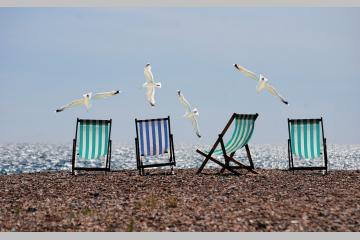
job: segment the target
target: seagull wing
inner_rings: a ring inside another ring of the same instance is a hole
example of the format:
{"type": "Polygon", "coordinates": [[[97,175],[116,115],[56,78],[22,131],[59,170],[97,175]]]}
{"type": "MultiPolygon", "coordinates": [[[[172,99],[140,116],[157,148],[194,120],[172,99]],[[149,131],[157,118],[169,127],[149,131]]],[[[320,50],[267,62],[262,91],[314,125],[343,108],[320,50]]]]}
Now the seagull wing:
{"type": "Polygon", "coordinates": [[[269,84],[265,84],[267,85],[265,87],[267,91],[273,95],[278,97],[284,104],[288,104],[288,102],[278,93],[274,87],[269,84]]]}
{"type": "Polygon", "coordinates": [[[146,95],[148,102],[149,100],[150,105],[154,107],[155,105],[155,87],[147,87],[147,91],[146,95]]]}
{"type": "Polygon", "coordinates": [[[254,80],[258,81],[259,79],[259,77],[254,73],[247,69],[243,67],[238,64],[234,64],[234,67],[247,76],[253,79],[254,80]]]}
{"type": "Polygon", "coordinates": [[[189,102],[185,99],[184,95],[180,92],[178,94],[180,102],[185,108],[185,109],[187,113],[190,112],[191,112],[191,106],[189,102]]]}
{"type": "Polygon", "coordinates": [[[199,138],[201,137],[199,129],[198,122],[195,116],[194,115],[191,119],[192,125],[196,133],[196,134],[199,138]]]}
{"type": "Polygon", "coordinates": [[[118,90],[114,90],[116,91],[105,92],[99,93],[97,93],[91,98],[95,100],[107,98],[115,95],[120,93],[120,91],[118,90]]]}
{"type": "Polygon", "coordinates": [[[84,99],[77,99],[79,100],[75,100],[68,104],[67,104],[56,110],[56,112],[61,112],[65,110],[66,109],[71,108],[77,106],[83,105],[84,103],[84,99]]]}
{"type": "Polygon", "coordinates": [[[144,70],[144,75],[146,79],[146,81],[150,83],[154,83],[154,78],[152,73],[150,69],[146,68],[144,70]]]}

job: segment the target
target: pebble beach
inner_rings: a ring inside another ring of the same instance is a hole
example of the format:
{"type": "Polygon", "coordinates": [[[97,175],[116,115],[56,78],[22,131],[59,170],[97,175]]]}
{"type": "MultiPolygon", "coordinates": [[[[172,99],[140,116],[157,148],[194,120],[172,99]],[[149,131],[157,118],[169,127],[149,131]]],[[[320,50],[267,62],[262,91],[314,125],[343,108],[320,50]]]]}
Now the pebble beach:
{"type": "Polygon", "coordinates": [[[324,176],[320,172],[299,171],[294,173],[283,170],[271,170],[257,169],[258,174],[252,174],[243,169],[241,177],[225,173],[220,175],[216,169],[206,169],[203,174],[195,174],[197,169],[175,169],[175,175],[171,175],[164,169],[154,169],[146,176],[139,176],[136,170],[123,170],[104,173],[82,172],[75,176],[71,175],[69,171],[26,173],[0,176],[0,231],[360,231],[360,170],[335,170],[324,176]]]}

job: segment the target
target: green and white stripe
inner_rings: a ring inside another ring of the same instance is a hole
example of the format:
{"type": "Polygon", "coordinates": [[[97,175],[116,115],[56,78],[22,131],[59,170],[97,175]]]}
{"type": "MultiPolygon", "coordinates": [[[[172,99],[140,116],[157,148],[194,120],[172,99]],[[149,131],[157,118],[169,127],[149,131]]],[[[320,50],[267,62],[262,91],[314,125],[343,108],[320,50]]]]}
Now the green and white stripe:
{"type": "Polygon", "coordinates": [[[106,156],[108,151],[109,131],[109,127],[110,123],[104,120],[80,120],[79,131],[79,158],[88,160],[89,159],[97,159],[101,157],[106,156]]]}
{"type": "MultiPolygon", "coordinates": [[[[235,118],[235,125],[234,130],[231,137],[227,143],[225,145],[225,149],[227,153],[231,153],[234,152],[243,147],[248,143],[253,133],[255,124],[255,118],[251,117],[247,117],[243,118],[239,117],[241,118],[235,118]]],[[[222,155],[223,153],[221,148],[214,151],[215,156],[216,155],[222,155]]]]}
{"type": "Polygon", "coordinates": [[[321,124],[319,119],[309,119],[303,120],[290,120],[290,127],[291,147],[293,155],[300,157],[298,158],[313,159],[317,158],[321,156],[321,133],[320,124],[321,124]]]}

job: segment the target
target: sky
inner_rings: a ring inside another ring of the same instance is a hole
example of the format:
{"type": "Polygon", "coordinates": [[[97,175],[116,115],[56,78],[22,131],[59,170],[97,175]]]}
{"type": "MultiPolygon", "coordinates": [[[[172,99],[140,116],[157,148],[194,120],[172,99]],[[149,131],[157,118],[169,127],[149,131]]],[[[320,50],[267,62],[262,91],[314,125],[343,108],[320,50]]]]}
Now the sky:
{"type": "Polygon", "coordinates": [[[358,144],[360,133],[359,122],[360,82],[360,8],[287,8],[283,7],[235,8],[152,8],[0,8],[0,143],[28,142],[33,143],[69,143],[74,138],[76,118],[113,119],[112,139],[114,143],[133,144],[135,135],[134,119],[156,118],[170,115],[175,144],[212,144],[233,113],[259,113],[251,144],[287,144],[287,118],[324,118],[325,136],[329,144],[358,144]],[[55,109],[89,92],[101,92],[120,89],[121,94],[112,98],[96,101],[89,113],[83,106],[55,114],[55,109]],[[235,62],[257,73],[262,73],[289,102],[289,107],[267,92],[255,93],[256,83],[233,68],[235,62]],[[162,83],[162,88],[156,92],[157,107],[151,108],[145,97],[143,68],[146,63],[151,63],[155,81],[162,83]],[[199,110],[199,125],[203,138],[197,138],[189,121],[183,118],[184,108],[179,102],[176,93],[179,88],[191,104],[199,110]]]}

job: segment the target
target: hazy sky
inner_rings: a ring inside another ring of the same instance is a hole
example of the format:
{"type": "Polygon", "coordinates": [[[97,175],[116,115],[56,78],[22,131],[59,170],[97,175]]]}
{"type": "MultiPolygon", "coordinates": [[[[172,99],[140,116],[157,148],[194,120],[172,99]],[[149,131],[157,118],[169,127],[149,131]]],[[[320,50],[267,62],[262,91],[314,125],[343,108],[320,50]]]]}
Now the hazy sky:
{"type": "Polygon", "coordinates": [[[360,8],[261,8],[97,8],[34,8],[0,9],[0,142],[46,142],[57,143],[70,142],[74,136],[76,118],[113,118],[112,140],[116,143],[133,143],[135,134],[134,117],[145,118],[170,116],[176,143],[194,143],[203,144],[213,142],[233,112],[244,113],[259,113],[252,143],[286,143],[288,138],[287,127],[287,117],[298,118],[324,117],[325,133],[329,143],[360,143],[359,112],[360,62],[360,8]],[[97,92],[118,89],[124,92],[113,98],[96,102],[89,113],[82,107],[56,114],[53,110],[89,91],[97,92]],[[232,63],[238,63],[256,72],[265,74],[274,86],[288,99],[290,105],[286,106],[267,92],[255,93],[256,83],[245,77],[233,68],[232,63]],[[157,106],[152,109],[145,99],[145,90],[140,88],[144,81],[143,67],[148,62],[152,64],[154,77],[164,85],[156,94],[157,106]],[[185,111],[177,100],[176,89],[181,89],[192,105],[200,111],[199,123],[203,138],[198,140],[189,122],[182,117],[185,111]]]}

